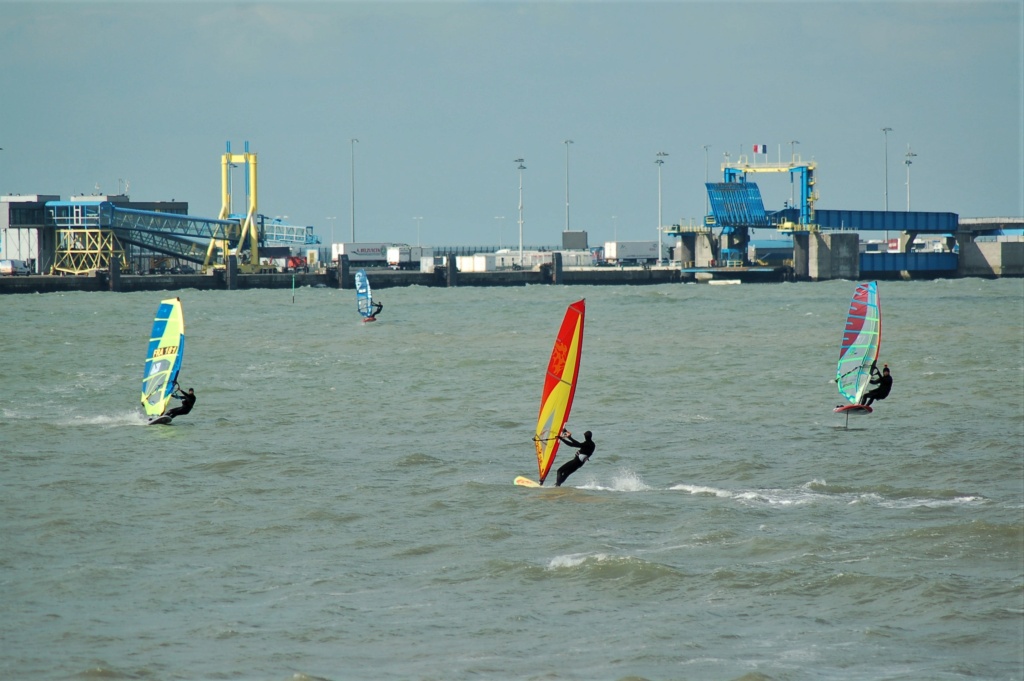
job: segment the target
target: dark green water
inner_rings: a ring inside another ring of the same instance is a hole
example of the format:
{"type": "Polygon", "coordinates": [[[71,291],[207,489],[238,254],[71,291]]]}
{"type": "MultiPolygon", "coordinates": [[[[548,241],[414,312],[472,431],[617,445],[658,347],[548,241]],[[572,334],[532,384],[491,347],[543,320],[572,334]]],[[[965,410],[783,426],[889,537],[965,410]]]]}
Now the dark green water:
{"type": "Polygon", "coordinates": [[[322,289],[291,291],[173,292],[183,300],[188,340],[181,382],[200,396],[194,412],[169,427],[145,427],[138,401],[145,347],[160,294],[7,295],[0,304],[0,677],[23,679],[740,679],[749,680],[1020,679],[1024,676],[1024,292],[1021,280],[882,282],[883,360],[894,370],[895,390],[870,416],[846,421],[830,412],[838,397],[832,378],[853,282],[773,285],[384,290],[380,322],[360,324],[352,292],[322,289]],[[583,366],[570,428],[593,431],[598,452],[562,489],[526,490],[510,484],[517,474],[537,475],[530,441],[546,361],[565,306],[582,296],[588,300],[583,366]]]}

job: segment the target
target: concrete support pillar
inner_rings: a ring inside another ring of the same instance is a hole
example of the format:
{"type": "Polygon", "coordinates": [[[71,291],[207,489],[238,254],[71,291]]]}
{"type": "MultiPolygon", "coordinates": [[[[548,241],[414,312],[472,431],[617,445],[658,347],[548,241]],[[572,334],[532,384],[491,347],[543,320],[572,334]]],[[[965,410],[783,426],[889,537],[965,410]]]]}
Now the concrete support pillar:
{"type": "Polygon", "coordinates": [[[955,231],[954,236],[956,243],[958,255],[957,264],[957,276],[962,277],[969,276],[968,273],[971,269],[968,264],[971,255],[974,251],[974,233],[967,231],[955,231]]]}
{"type": "Polygon", "coordinates": [[[226,273],[226,284],[228,290],[237,290],[238,286],[238,261],[236,255],[230,255],[227,260],[226,273]]]}
{"type": "Polygon", "coordinates": [[[458,283],[457,256],[453,254],[448,254],[446,258],[446,287],[456,287],[458,283]]]}
{"type": "Polygon", "coordinates": [[[917,235],[917,232],[901,232],[899,239],[899,253],[908,253],[912,251],[912,245],[917,235]]]}
{"type": "Polygon", "coordinates": [[[563,271],[562,254],[558,252],[552,253],[552,262],[551,283],[557,285],[562,284],[563,279],[562,275],[563,271]]]}
{"type": "Polygon", "coordinates": [[[805,232],[797,232],[793,234],[793,243],[794,247],[793,256],[793,261],[794,275],[797,281],[806,281],[809,277],[809,246],[810,234],[805,232]]]}
{"type": "Polygon", "coordinates": [[[822,281],[834,279],[856,279],[860,277],[859,264],[859,234],[852,232],[825,234],[816,231],[808,236],[808,277],[814,281],[822,281]]]}
{"type": "Polygon", "coordinates": [[[674,241],[671,240],[667,241],[666,245],[669,251],[668,260],[669,264],[679,265],[682,248],[682,238],[677,234],[674,241]]]}
{"type": "Polygon", "coordinates": [[[120,259],[116,257],[112,257],[110,261],[109,276],[109,290],[112,292],[119,292],[121,289],[121,266],[120,259]]]}
{"type": "Polygon", "coordinates": [[[341,254],[338,259],[337,276],[338,277],[337,286],[340,289],[348,289],[350,286],[350,262],[347,254],[341,254]]]}
{"type": "Polygon", "coordinates": [[[683,233],[680,238],[679,257],[678,257],[681,267],[691,267],[695,266],[695,259],[697,234],[693,233],[683,233]]]}
{"type": "Polygon", "coordinates": [[[697,248],[696,257],[696,262],[698,267],[703,267],[710,266],[718,257],[719,250],[718,241],[714,234],[709,232],[705,234],[700,235],[697,248]]]}

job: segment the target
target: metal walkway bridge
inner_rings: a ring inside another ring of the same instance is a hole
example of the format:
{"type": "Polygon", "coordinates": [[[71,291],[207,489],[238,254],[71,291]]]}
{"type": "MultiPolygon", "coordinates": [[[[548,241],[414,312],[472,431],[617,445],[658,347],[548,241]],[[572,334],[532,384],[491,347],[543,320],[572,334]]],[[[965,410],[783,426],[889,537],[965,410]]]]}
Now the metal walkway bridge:
{"type": "MultiPolygon", "coordinates": [[[[254,258],[247,250],[243,239],[242,218],[217,219],[123,207],[108,201],[54,201],[47,203],[48,211],[57,235],[56,269],[67,273],[80,273],[107,267],[112,256],[124,260],[123,245],[133,245],[150,252],[205,266],[222,263],[225,253],[237,254],[243,263],[254,258]]],[[[258,216],[259,244],[293,246],[318,244],[319,240],[313,233],[313,227],[288,225],[278,219],[266,220],[264,216],[258,216]]]]}
{"type": "Polygon", "coordinates": [[[212,265],[213,251],[217,242],[236,248],[241,231],[240,222],[233,220],[223,220],[170,214],[118,207],[111,203],[105,202],[99,205],[99,227],[113,230],[119,240],[159,253],[199,264],[212,265]]]}
{"type": "Polygon", "coordinates": [[[239,221],[213,219],[120,207],[110,201],[47,201],[47,225],[56,230],[56,251],[54,265],[56,271],[77,274],[109,267],[111,258],[118,258],[126,265],[124,245],[133,245],[152,252],[207,266],[217,262],[217,250],[231,252],[239,246],[241,227],[239,221]]]}

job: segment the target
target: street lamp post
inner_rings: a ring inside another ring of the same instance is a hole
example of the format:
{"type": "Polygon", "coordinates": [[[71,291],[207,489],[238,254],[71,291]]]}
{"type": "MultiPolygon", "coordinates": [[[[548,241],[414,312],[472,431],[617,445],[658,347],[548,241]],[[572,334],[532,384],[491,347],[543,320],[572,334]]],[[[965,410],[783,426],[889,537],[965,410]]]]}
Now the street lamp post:
{"type": "Polygon", "coordinates": [[[494,220],[498,221],[498,249],[500,250],[502,249],[501,230],[502,225],[505,218],[505,216],[495,216],[494,220]]]}
{"type": "Polygon", "coordinates": [[[233,212],[233,183],[232,170],[238,166],[232,163],[228,163],[228,188],[227,192],[228,204],[228,211],[229,217],[233,212]]]}
{"type": "Polygon", "coordinates": [[[907,151],[905,155],[907,198],[907,212],[909,212],[911,208],[911,192],[910,169],[912,162],[912,157],[916,157],[917,153],[913,153],[909,144],[907,146],[907,151]]]}
{"type": "Polygon", "coordinates": [[[421,246],[420,235],[420,230],[423,217],[421,216],[411,218],[417,222],[417,247],[421,246]]]}
{"type": "Polygon", "coordinates": [[[355,241],[355,181],[354,158],[354,145],[360,141],[355,138],[350,139],[351,153],[351,239],[354,244],[355,241]]]}
{"type": "MultiPolygon", "coordinates": [[[[889,213],[889,133],[894,130],[891,128],[882,128],[882,133],[886,141],[886,212],[889,213]]],[[[886,244],[889,244],[889,230],[886,228],[886,244]]],[[[888,225],[889,221],[886,217],[886,224],[888,225]]],[[[886,248],[890,248],[887,245],[886,248]]]]}
{"type": "Polygon", "coordinates": [[[566,149],[566,177],[565,184],[566,206],[566,220],[565,231],[569,231],[570,224],[569,205],[570,207],[569,196],[569,145],[573,144],[573,140],[566,139],[564,142],[566,149]]]}
{"type": "Polygon", "coordinates": [[[519,229],[519,264],[521,268],[524,266],[523,257],[523,175],[522,171],[526,169],[523,157],[513,161],[518,164],[519,176],[519,201],[518,205],[519,217],[518,221],[519,229]]]}
{"type": "Polygon", "coordinates": [[[334,226],[334,221],[336,220],[336,216],[329,216],[324,218],[328,221],[330,225],[330,229],[331,255],[332,262],[334,258],[333,250],[333,246],[335,237],[334,226]]]}
{"type": "MultiPolygon", "coordinates": [[[[708,151],[711,145],[704,144],[702,147],[704,151],[705,161],[705,185],[708,183],[709,176],[708,175],[708,151]]],[[[705,186],[705,217],[709,212],[709,200],[707,191],[707,187],[705,186]]]]}
{"type": "MultiPolygon", "coordinates": [[[[799,144],[799,141],[795,140],[790,140],[791,150],[791,158],[790,163],[791,169],[795,161],[795,145],[799,144]]],[[[791,197],[790,206],[792,207],[795,203],[795,186],[793,180],[793,174],[794,173],[790,172],[791,192],[791,197]]]]}
{"type": "Polygon", "coordinates": [[[884,136],[885,170],[884,204],[884,210],[888,212],[888,163],[887,140],[888,133],[892,131],[892,127],[884,127],[881,130],[884,136]]]}
{"type": "Polygon", "coordinates": [[[663,250],[662,243],[662,236],[663,232],[662,225],[662,192],[661,169],[664,162],[664,158],[669,155],[664,152],[657,152],[655,164],[656,163],[658,167],[658,249],[657,263],[662,265],[662,254],[663,250]]]}

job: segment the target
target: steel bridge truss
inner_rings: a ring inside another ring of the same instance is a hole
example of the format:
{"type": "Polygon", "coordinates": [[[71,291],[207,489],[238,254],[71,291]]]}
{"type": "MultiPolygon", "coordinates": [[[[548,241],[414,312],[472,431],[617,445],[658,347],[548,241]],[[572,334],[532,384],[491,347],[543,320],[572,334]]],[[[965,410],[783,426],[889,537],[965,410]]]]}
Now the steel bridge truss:
{"type": "MultiPolygon", "coordinates": [[[[100,211],[100,224],[114,231],[120,240],[160,253],[207,266],[223,263],[223,251],[218,252],[218,244],[227,244],[229,249],[238,247],[242,232],[239,221],[214,219],[139,210],[119,207],[111,203],[102,203],[100,211]]],[[[247,254],[240,254],[243,261],[247,258],[247,254]]]]}
{"type": "MultiPolygon", "coordinates": [[[[237,249],[242,241],[242,229],[238,221],[202,218],[119,207],[111,202],[56,202],[49,205],[48,221],[55,227],[56,242],[54,272],[81,274],[108,269],[113,258],[119,258],[123,267],[128,265],[124,245],[132,244],[153,252],[200,264],[204,267],[224,262],[222,245],[237,249]]],[[[238,254],[243,263],[252,257],[247,250],[238,254]]]]}

